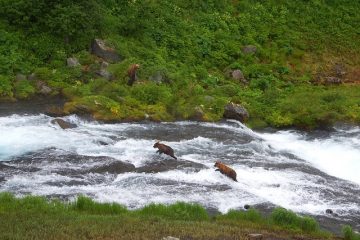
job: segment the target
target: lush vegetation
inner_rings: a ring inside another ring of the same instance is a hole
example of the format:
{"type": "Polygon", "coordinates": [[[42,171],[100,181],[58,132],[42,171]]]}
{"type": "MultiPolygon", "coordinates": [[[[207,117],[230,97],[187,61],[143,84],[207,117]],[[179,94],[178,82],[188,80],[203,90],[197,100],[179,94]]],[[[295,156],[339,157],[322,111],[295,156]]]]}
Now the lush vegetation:
{"type": "Polygon", "coordinates": [[[196,204],[178,203],[170,205],[152,204],[137,210],[129,210],[117,203],[97,203],[86,197],[80,195],[75,202],[64,203],[57,200],[49,201],[41,197],[28,196],[23,198],[16,198],[8,193],[0,193],[0,239],[158,239],[170,235],[183,238],[196,239],[247,239],[248,233],[260,232],[266,235],[287,238],[299,236],[303,239],[333,239],[332,235],[319,230],[319,226],[314,219],[307,217],[301,217],[290,211],[279,208],[275,209],[269,218],[264,217],[254,209],[246,211],[237,211],[233,210],[223,215],[217,215],[210,217],[204,208],[196,204]]]}
{"type": "Polygon", "coordinates": [[[70,99],[65,112],[88,111],[101,120],[141,120],[147,118],[154,120],[196,119],[211,121],[221,119],[225,104],[230,101],[244,105],[250,113],[250,125],[254,127],[272,126],[281,127],[295,126],[305,128],[312,128],[330,125],[337,121],[360,122],[360,86],[355,83],[338,86],[323,85],[328,77],[336,77],[349,82],[359,80],[360,46],[360,28],[359,1],[343,0],[271,0],[267,1],[253,0],[196,1],[176,0],[159,1],[155,0],[138,1],[120,0],[54,1],[36,0],[0,0],[0,96],[1,100],[26,99],[41,91],[39,80],[52,88],[51,94],[62,94],[70,99]],[[96,74],[102,61],[88,52],[90,43],[93,38],[102,38],[120,54],[123,60],[108,67],[114,79],[110,82],[96,74]],[[132,62],[141,64],[138,74],[139,79],[133,87],[126,86],[126,70],[132,62]],[[73,56],[79,59],[81,66],[70,68],[66,66],[66,58],[73,56]],[[229,73],[236,69],[241,69],[246,81],[234,80],[229,73]],[[19,80],[18,73],[26,75],[34,74],[36,80],[19,80]],[[257,50],[248,52],[242,48],[249,45],[255,46],[257,50]],[[160,78],[161,83],[152,81],[160,78]]]}
{"type": "Polygon", "coordinates": [[[360,240],[360,234],[358,234],[354,233],[354,232],[350,226],[344,226],[342,230],[344,235],[344,239],[347,240],[360,240]]]}

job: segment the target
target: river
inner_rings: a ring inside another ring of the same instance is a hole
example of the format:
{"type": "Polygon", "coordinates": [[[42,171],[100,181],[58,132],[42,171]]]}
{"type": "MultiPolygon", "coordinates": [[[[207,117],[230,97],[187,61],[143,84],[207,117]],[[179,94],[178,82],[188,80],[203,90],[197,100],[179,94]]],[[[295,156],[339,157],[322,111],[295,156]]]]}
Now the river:
{"type": "Polygon", "coordinates": [[[28,194],[41,195],[50,198],[73,199],[80,193],[102,202],[115,202],[123,204],[130,208],[138,208],[152,202],[169,204],[177,201],[194,202],[199,203],[207,208],[224,213],[231,209],[242,209],[246,203],[255,206],[265,212],[275,206],[281,206],[301,214],[309,214],[316,217],[324,227],[339,232],[339,224],[351,224],[355,229],[360,230],[360,128],[355,126],[339,126],[331,131],[304,132],[293,130],[280,131],[270,129],[256,132],[235,121],[226,121],[218,123],[181,122],[167,123],[127,123],[107,124],[84,120],[74,115],[62,118],[78,125],[77,128],[63,130],[57,125],[51,123],[52,117],[37,113],[35,114],[11,114],[0,116],[0,191],[8,191],[20,196],[28,194]],[[220,160],[233,168],[237,173],[238,183],[215,171],[214,165],[216,160],[220,160]],[[153,147],[156,140],[160,140],[173,148],[178,158],[177,162],[166,155],[158,155],[153,147]],[[121,163],[125,163],[133,167],[128,170],[121,163]],[[327,214],[325,209],[330,209],[335,213],[327,214]]]}

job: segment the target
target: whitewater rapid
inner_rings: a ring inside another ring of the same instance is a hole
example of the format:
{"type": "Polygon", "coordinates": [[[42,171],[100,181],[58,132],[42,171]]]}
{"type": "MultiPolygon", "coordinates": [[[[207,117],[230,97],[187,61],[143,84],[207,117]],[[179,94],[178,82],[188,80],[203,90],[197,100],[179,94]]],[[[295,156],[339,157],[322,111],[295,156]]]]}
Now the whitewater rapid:
{"type": "Polygon", "coordinates": [[[241,209],[246,204],[280,206],[302,213],[317,215],[325,215],[325,209],[331,209],[336,213],[335,217],[354,217],[360,220],[360,127],[339,128],[332,132],[320,133],[308,133],[297,131],[254,132],[238,122],[230,121],[219,123],[180,122],[170,123],[129,123],[107,124],[83,120],[73,115],[62,119],[77,124],[77,128],[64,130],[50,122],[53,118],[38,113],[38,115],[15,115],[0,117],[0,191],[9,191],[18,195],[33,194],[51,197],[73,198],[79,194],[85,194],[99,201],[121,203],[130,208],[137,208],[153,202],[160,203],[172,203],[177,201],[194,202],[225,212],[231,209],[241,209]],[[157,155],[153,145],[156,140],[160,140],[173,148],[178,159],[177,167],[151,171],[146,169],[153,164],[166,165],[169,158],[157,155]],[[91,170],[120,161],[133,165],[137,170],[126,172],[101,172],[91,170]],[[239,182],[235,182],[215,171],[213,164],[219,159],[236,170],[239,182]]]}

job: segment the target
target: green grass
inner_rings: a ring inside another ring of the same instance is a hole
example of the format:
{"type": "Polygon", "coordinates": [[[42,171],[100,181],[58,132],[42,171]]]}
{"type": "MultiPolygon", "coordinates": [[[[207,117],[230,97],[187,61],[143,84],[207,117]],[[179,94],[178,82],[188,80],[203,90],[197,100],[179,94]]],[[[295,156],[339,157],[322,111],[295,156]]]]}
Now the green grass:
{"type": "MultiPolygon", "coordinates": [[[[151,204],[137,210],[127,210],[124,206],[114,203],[98,203],[84,196],[79,196],[75,201],[66,203],[55,200],[49,201],[42,197],[32,196],[27,196],[23,198],[15,198],[11,193],[0,193],[0,239],[137,239],[159,239],[169,235],[182,238],[191,237],[191,239],[247,239],[248,233],[260,232],[267,236],[281,236],[285,238],[301,236],[305,239],[333,239],[332,234],[320,231],[315,220],[308,217],[300,217],[290,211],[276,208],[270,218],[263,217],[257,210],[239,211],[232,210],[227,213],[210,217],[204,208],[199,205],[180,202],[171,205],[151,204]]],[[[357,238],[348,238],[352,240],[357,238]]]]}
{"type": "Polygon", "coordinates": [[[343,64],[349,74],[358,70],[360,62],[359,1],[340,0],[292,1],[280,0],[204,1],[172,0],[120,1],[83,0],[75,2],[57,0],[53,3],[43,0],[0,0],[0,101],[29,98],[37,93],[36,80],[15,82],[16,73],[28,74],[33,73],[53,89],[52,94],[61,94],[69,100],[67,111],[76,112],[76,105],[85,105],[96,119],[112,121],[143,120],[146,116],[155,121],[169,121],[196,118],[200,108],[203,114],[200,118],[205,121],[217,121],[222,118],[225,104],[231,101],[245,105],[250,113],[249,127],[279,126],[309,129],[332,126],[337,121],[360,123],[359,85],[330,86],[326,87],[316,81],[316,76],[334,76],[334,65],[343,64]],[[100,69],[101,60],[87,52],[92,38],[102,38],[120,54],[124,61],[112,64],[107,68],[114,76],[114,81],[107,81],[95,73],[100,69]],[[126,70],[132,63],[139,63],[141,67],[138,72],[139,79],[133,87],[127,86],[126,70]],[[229,72],[235,69],[240,69],[249,83],[245,84],[231,78],[229,72]],[[66,58],[76,56],[83,66],[74,68],[66,68],[66,58]],[[246,55],[241,49],[248,44],[258,47],[256,53],[246,55]],[[150,79],[160,72],[163,83],[154,83],[150,79]],[[101,98],[101,105],[93,106],[92,99],[101,98]]]}
{"type": "Polygon", "coordinates": [[[360,240],[360,234],[358,234],[354,233],[351,227],[347,225],[342,228],[343,235],[344,233],[344,239],[347,240],[360,240]]]}

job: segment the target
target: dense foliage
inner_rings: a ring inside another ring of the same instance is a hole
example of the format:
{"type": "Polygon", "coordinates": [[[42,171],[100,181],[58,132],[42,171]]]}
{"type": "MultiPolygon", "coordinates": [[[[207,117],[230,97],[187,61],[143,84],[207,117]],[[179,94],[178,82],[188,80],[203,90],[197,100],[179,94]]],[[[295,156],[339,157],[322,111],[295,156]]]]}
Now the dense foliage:
{"type": "Polygon", "coordinates": [[[342,0],[297,0],[291,1],[229,0],[219,1],[153,0],[137,1],[125,0],[53,1],[37,0],[0,0],[0,98],[6,99],[31,97],[36,91],[40,91],[35,82],[17,82],[14,75],[36,73],[38,78],[53,89],[52,94],[63,94],[71,100],[66,111],[76,111],[78,104],[86,105],[100,120],[140,120],[148,116],[153,120],[196,119],[199,112],[203,113],[202,120],[217,120],[222,117],[224,106],[228,101],[244,104],[250,112],[250,125],[256,127],[270,125],[279,127],[292,126],[311,128],[330,125],[337,121],[347,121],[360,122],[360,87],[356,84],[351,86],[322,86],[325,77],[335,77],[334,66],[345,66],[344,81],[356,80],[360,62],[360,27],[360,1],[342,0]],[[90,43],[93,38],[104,38],[124,59],[107,67],[114,76],[112,81],[104,80],[95,73],[99,68],[99,59],[88,53],[90,43]],[[126,86],[126,71],[131,63],[140,63],[138,84],[132,87],[126,86]],[[66,57],[76,56],[83,67],[71,68],[66,67],[66,57]],[[247,82],[233,79],[230,72],[240,68],[247,82]],[[257,48],[254,52],[244,52],[244,47],[250,45],[257,48]],[[161,84],[151,81],[157,75],[161,75],[161,84]],[[102,104],[94,106],[95,98],[101,98],[102,104]]]}

